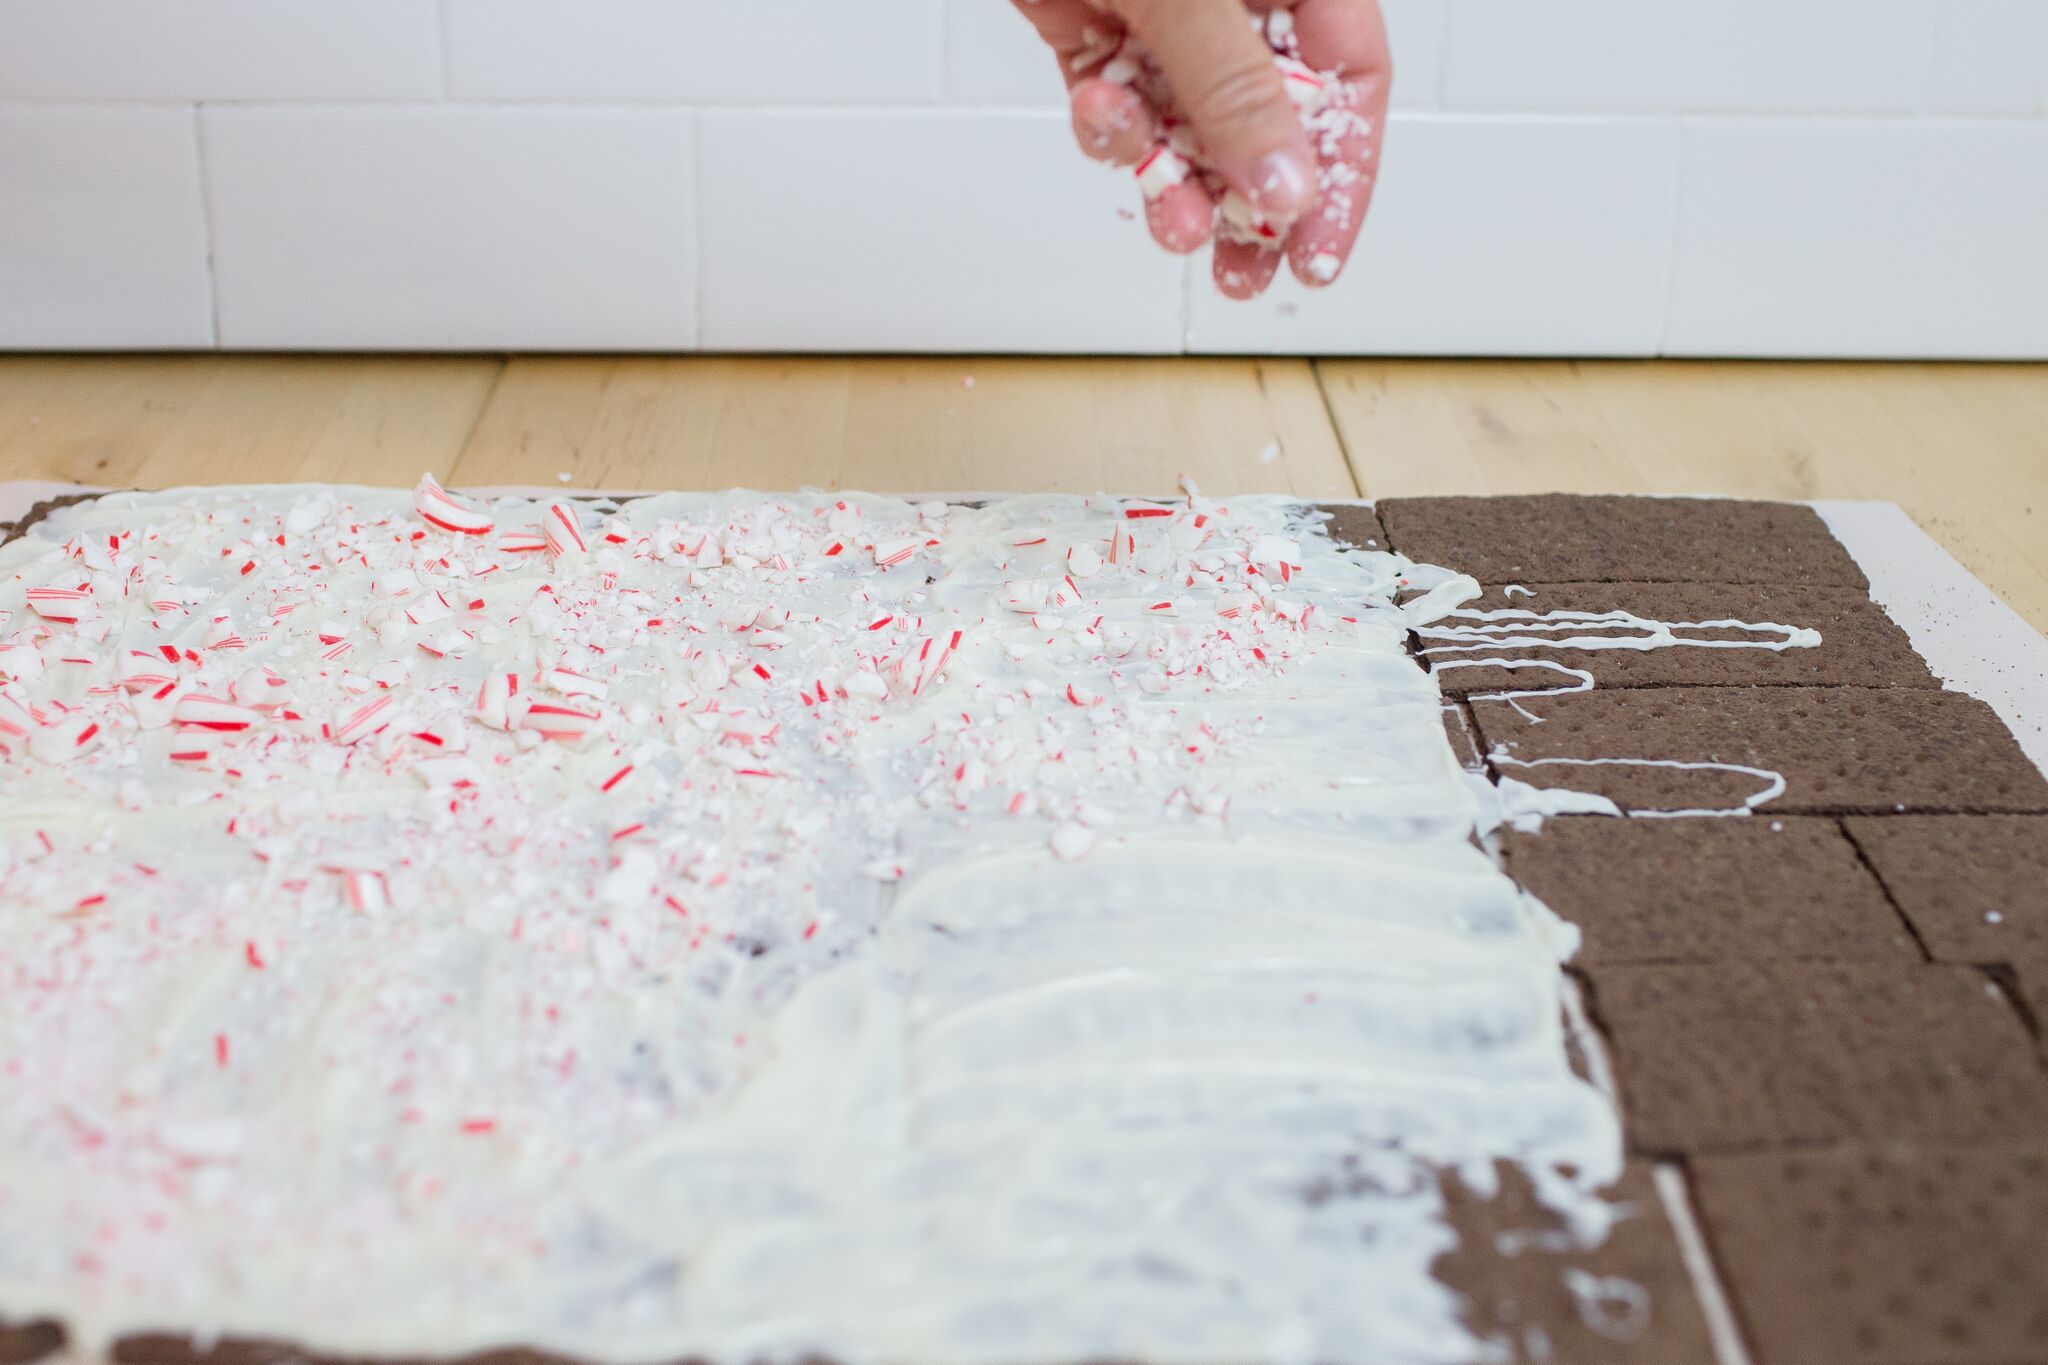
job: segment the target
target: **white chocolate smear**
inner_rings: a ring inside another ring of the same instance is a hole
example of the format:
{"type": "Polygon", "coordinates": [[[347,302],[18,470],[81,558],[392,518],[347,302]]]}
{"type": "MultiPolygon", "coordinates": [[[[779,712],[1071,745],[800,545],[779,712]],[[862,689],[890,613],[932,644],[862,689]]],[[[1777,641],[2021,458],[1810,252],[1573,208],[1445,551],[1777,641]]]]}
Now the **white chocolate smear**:
{"type": "MultiPolygon", "coordinates": [[[[1574,939],[1470,841],[1487,817],[1442,735],[1435,682],[1403,652],[1406,630],[1476,594],[1472,581],[1337,547],[1286,499],[1008,499],[976,511],[863,496],[661,495],[615,507],[451,495],[427,482],[416,495],[307,486],[120,495],[59,512],[0,553],[0,1313],[63,1317],[87,1352],[135,1329],[297,1340],[331,1352],[443,1355],[515,1342],[602,1360],[833,1358],[849,1362],[1465,1360],[1477,1349],[1430,1264],[1450,1244],[1435,1173],[1518,1162],[1591,1239],[1613,1214],[1589,1193],[1620,1172],[1616,1114],[1566,1063],[1558,966],[1574,939]],[[1429,606],[1393,602],[1412,568],[1429,606]]],[[[1587,1300],[1625,1324],[1626,1291],[1603,1284],[1587,1300]]]]}

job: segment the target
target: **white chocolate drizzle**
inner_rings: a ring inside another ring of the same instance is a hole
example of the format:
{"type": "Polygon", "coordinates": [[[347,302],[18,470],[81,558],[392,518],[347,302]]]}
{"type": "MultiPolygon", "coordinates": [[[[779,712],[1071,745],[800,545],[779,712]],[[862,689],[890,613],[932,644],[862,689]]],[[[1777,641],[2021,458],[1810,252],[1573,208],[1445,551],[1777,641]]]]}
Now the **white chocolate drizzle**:
{"type": "MultiPolygon", "coordinates": [[[[1514,608],[1485,610],[1457,607],[1416,631],[1425,644],[1419,651],[1436,671],[1473,667],[1546,670],[1570,677],[1572,686],[1512,689],[1474,695],[1471,700],[1504,701],[1532,724],[1543,724],[1543,718],[1519,705],[1522,698],[1591,691],[1597,685],[1592,671],[1553,660],[1527,657],[1527,652],[1628,650],[1639,652],[1670,648],[1789,650],[1819,647],[1823,638],[1817,630],[1784,624],[1723,619],[1692,622],[1665,622],[1623,611],[1533,610],[1514,608]],[[1689,631],[1745,632],[1749,638],[1694,638],[1689,631]]],[[[1630,757],[1553,757],[1523,761],[1497,745],[1487,758],[1498,766],[1624,766],[1738,773],[1758,778],[1764,785],[1736,807],[1621,811],[1605,798],[1577,792],[1543,801],[1529,800],[1526,786],[1517,800],[1503,800],[1511,819],[1574,810],[1645,817],[1745,816],[1784,793],[1786,781],[1780,772],[1738,764],[1630,757]]],[[[1535,596],[1532,590],[1512,584],[1506,593],[1535,596]]]]}
{"type": "Polygon", "coordinates": [[[1343,553],[1289,500],[1012,498],[975,511],[864,496],[662,495],[616,507],[466,499],[425,483],[416,497],[353,488],[228,489],[111,497],[59,512],[0,553],[0,1312],[62,1317],[88,1352],[137,1329],[294,1340],[334,1353],[441,1355],[516,1343],[593,1358],[949,1362],[1081,1359],[1452,1362],[1479,1352],[1431,1262],[1451,1245],[1436,1178],[1450,1168],[1484,1189],[1497,1159],[1520,1164],[1584,1239],[1602,1235],[1622,1154],[1613,1107],[1566,1062],[1558,966],[1575,939],[1470,841],[1487,818],[1442,735],[1435,682],[1404,654],[1406,630],[1478,591],[1384,553],[1343,553]],[[1436,583],[1429,608],[1393,603],[1404,576],[1436,583]]]}

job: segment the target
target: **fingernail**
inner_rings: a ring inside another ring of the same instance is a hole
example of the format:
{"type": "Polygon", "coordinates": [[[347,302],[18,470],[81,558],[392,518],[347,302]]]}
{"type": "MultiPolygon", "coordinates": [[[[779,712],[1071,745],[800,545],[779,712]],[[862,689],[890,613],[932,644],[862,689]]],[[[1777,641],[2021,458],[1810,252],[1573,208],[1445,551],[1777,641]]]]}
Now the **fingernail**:
{"type": "Polygon", "coordinates": [[[1250,199],[1254,208],[1266,219],[1290,222],[1305,213],[1314,203],[1317,193],[1313,169],[1298,151],[1275,151],[1260,159],[1253,168],[1250,199]]]}

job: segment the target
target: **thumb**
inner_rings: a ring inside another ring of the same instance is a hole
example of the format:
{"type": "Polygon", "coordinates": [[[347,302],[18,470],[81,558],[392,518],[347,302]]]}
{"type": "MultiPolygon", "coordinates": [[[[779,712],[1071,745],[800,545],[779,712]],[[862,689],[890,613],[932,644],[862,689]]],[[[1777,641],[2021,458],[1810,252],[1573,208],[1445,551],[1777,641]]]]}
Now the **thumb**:
{"type": "Polygon", "coordinates": [[[1276,69],[1270,48],[1254,29],[1243,0],[1110,0],[1108,7],[1125,22],[1158,63],[1181,106],[1186,110],[1213,166],[1267,222],[1282,229],[1306,213],[1318,196],[1317,159],[1276,69]]]}

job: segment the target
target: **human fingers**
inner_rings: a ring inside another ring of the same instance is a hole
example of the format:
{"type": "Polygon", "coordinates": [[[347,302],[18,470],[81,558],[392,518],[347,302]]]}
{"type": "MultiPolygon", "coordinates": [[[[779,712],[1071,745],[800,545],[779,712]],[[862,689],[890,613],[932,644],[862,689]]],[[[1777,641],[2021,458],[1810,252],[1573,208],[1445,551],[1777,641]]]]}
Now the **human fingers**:
{"type": "Polygon", "coordinates": [[[1271,50],[1249,24],[1243,0],[1103,0],[1110,10],[1124,21],[1154,59],[1201,141],[1208,162],[1229,187],[1244,197],[1263,222],[1283,230],[1309,210],[1318,194],[1316,159],[1273,62],[1271,50]]]}

